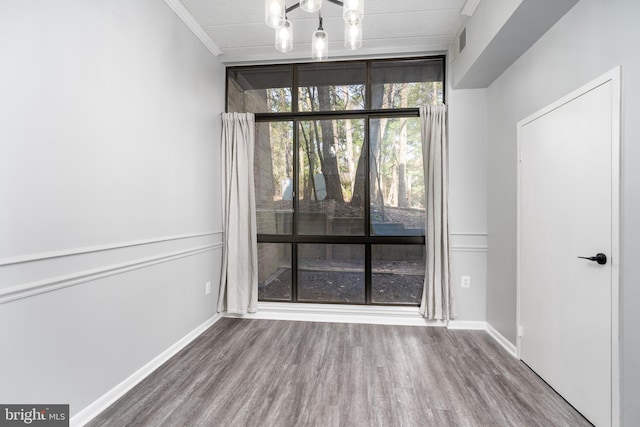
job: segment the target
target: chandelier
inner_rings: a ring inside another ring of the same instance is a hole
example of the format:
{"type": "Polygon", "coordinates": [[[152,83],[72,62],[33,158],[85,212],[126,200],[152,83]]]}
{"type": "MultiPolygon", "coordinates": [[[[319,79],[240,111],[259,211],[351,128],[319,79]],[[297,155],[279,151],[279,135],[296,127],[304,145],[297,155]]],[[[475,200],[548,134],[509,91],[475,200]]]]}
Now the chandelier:
{"type": "MultiPolygon", "coordinates": [[[[290,52],[293,48],[293,26],[287,17],[288,13],[298,8],[310,13],[318,12],[319,26],[312,36],[312,51],[311,55],[313,60],[322,61],[328,59],[328,52],[329,36],[323,28],[323,20],[321,12],[322,0],[302,0],[287,8],[284,0],[265,0],[265,21],[268,26],[275,29],[275,49],[281,52],[290,52]]],[[[325,0],[331,3],[342,6],[345,25],[345,48],[355,50],[362,46],[362,22],[364,15],[364,0],[325,0]]]]}

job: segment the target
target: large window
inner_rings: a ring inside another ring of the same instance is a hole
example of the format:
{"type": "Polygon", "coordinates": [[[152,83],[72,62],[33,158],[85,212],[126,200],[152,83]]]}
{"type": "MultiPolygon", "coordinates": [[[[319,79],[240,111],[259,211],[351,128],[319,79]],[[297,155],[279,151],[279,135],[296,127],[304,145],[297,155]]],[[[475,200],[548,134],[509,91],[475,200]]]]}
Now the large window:
{"type": "Polygon", "coordinates": [[[393,304],[416,305],[420,302],[425,271],[425,228],[424,182],[419,106],[444,102],[444,56],[426,58],[360,61],[227,68],[227,112],[252,112],[256,114],[255,177],[256,191],[256,214],[258,223],[259,299],[263,301],[315,302],[361,304],[393,304]]]}

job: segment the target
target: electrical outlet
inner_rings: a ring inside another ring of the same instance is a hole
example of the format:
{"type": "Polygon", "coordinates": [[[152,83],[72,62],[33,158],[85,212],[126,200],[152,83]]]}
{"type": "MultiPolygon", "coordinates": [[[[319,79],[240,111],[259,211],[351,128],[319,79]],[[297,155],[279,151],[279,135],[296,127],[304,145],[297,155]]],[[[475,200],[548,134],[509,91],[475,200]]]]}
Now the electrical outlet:
{"type": "Polygon", "coordinates": [[[461,287],[464,288],[470,288],[470,276],[462,276],[461,279],[461,287]]]}
{"type": "Polygon", "coordinates": [[[207,283],[206,281],[205,288],[205,294],[210,294],[211,292],[211,283],[209,280],[207,283]]]}

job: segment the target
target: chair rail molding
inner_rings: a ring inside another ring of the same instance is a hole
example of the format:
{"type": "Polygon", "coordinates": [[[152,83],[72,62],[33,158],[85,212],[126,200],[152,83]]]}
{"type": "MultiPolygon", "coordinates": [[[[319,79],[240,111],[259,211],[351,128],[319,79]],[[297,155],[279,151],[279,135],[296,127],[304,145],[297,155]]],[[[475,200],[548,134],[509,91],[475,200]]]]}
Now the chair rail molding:
{"type": "Polygon", "coordinates": [[[488,243],[487,245],[488,236],[487,232],[450,232],[451,240],[451,248],[452,252],[477,252],[486,253],[488,249],[488,243]]]}
{"type": "Polygon", "coordinates": [[[12,265],[45,260],[92,253],[145,245],[200,237],[223,234],[222,230],[214,231],[182,234],[178,235],[129,241],[111,244],[107,244],[63,250],[47,252],[3,258],[0,258],[0,267],[12,265]]]}
{"type": "Polygon", "coordinates": [[[147,267],[223,248],[223,244],[219,242],[211,244],[139,259],[127,262],[109,265],[103,267],[82,271],[67,275],[53,277],[42,280],[14,286],[0,290],[0,304],[2,304],[69,287],[147,267]]]}

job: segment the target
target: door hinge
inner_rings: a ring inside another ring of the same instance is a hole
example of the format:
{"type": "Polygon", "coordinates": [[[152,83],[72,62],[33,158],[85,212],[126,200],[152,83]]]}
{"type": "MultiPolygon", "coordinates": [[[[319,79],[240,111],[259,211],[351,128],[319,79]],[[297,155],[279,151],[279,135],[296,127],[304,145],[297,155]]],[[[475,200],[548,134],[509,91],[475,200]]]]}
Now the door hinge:
{"type": "Polygon", "coordinates": [[[523,151],[521,148],[519,151],[519,162],[522,162],[523,160],[523,151]]]}
{"type": "Polygon", "coordinates": [[[522,337],[523,335],[523,328],[522,326],[518,326],[517,331],[517,335],[518,337],[522,337]]]}

